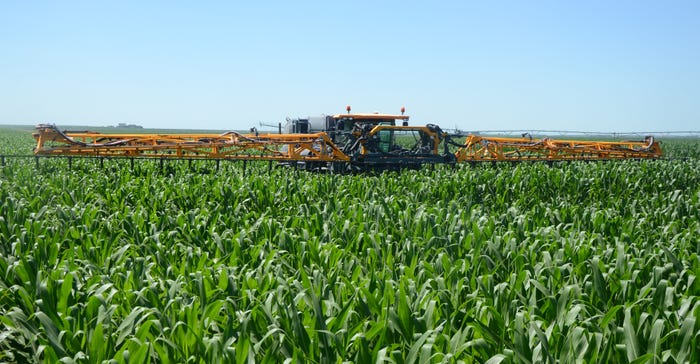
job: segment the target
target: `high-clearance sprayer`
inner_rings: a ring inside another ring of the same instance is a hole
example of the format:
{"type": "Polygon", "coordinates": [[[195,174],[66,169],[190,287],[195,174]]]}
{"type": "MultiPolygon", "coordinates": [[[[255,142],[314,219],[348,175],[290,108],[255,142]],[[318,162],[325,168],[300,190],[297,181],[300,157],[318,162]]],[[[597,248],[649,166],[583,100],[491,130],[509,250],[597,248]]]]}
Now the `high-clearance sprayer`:
{"type": "Polygon", "coordinates": [[[132,134],[62,131],[53,125],[37,125],[35,155],[48,156],[81,156],[104,157],[240,160],[260,160],[275,161],[309,170],[327,170],[340,172],[412,169],[419,168],[425,164],[453,164],[466,162],[501,161],[559,161],[582,160],[659,159],[663,155],[659,143],[649,136],[643,141],[597,141],[492,137],[470,134],[466,136],[446,133],[437,125],[410,126],[403,106],[400,115],[375,113],[365,114],[352,113],[349,105],[346,114],[332,115],[288,120],[283,133],[260,133],[253,128],[249,134],[232,131],[219,134],[132,134]]]}

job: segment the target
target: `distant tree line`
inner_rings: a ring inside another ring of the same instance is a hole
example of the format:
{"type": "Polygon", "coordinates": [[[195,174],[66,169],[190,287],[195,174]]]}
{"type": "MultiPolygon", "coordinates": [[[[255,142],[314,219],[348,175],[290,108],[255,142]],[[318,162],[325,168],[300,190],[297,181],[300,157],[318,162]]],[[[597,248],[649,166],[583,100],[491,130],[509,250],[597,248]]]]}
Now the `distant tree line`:
{"type": "Polygon", "coordinates": [[[138,128],[142,129],[143,127],[143,126],[136,124],[119,123],[115,126],[109,126],[109,127],[128,128],[138,128]]]}

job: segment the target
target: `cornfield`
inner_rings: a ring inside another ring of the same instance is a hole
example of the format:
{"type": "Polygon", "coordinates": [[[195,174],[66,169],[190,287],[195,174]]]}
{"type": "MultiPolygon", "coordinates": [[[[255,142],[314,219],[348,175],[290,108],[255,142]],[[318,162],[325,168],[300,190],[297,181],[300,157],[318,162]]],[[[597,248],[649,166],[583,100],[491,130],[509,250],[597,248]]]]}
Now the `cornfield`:
{"type": "MultiPolygon", "coordinates": [[[[592,362],[700,362],[700,141],[669,141],[664,147],[687,160],[640,161],[463,166],[371,175],[312,174],[254,164],[244,171],[238,163],[224,163],[217,171],[211,162],[168,162],[163,170],[156,161],[141,161],[132,169],[126,160],[109,160],[102,167],[96,160],[43,160],[38,169],[32,159],[8,160],[0,170],[0,362],[128,363],[301,362],[479,363],[592,362]]],[[[6,155],[31,152],[32,142],[27,133],[4,130],[0,136],[6,155]]]]}

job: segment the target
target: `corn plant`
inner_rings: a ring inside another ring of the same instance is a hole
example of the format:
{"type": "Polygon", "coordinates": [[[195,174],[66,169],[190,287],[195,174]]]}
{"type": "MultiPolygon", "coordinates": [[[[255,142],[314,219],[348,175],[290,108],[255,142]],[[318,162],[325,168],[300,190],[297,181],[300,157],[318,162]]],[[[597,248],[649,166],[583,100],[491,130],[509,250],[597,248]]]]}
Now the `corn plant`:
{"type": "MultiPolygon", "coordinates": [[[[134,168],[125,160],[45,160],[37,167],[32,160],[15,160],[0,169],[0,362],[161,362],[165,363],[256,362],[532,363],[537,362],[698,362],[700,356],[700,163],[697,159],[652,161],[460,166],[374,175],[311,174],[259,164],[222,163],[218,171],[212,161],[178,162],[139,161],[134,168]]],[[[686,155],[695,155],[700,144],[685,142],[686,155]]]]}

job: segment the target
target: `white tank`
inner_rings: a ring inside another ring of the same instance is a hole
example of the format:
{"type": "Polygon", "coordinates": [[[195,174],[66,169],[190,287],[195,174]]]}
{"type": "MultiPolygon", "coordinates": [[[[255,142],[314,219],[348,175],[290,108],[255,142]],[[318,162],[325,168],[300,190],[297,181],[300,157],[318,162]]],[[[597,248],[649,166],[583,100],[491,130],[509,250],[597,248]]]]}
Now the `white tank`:
{"type": "Polygon", "coordinates": [[[326,122],[326,118],[325,114],[320,116],[310,116],[308,117],[309,127],[309,132],[316,132],[325,131],[327,128],[326,122]]]}
{"type": "Polygon", "coordinates": [[[283,130],[286,133],[312,133],[329,130],[328,120],[332,119],[325,115],[318,116],[310,116],[306,118],[298,118],[292,119],[288,118],[283,130]]]}

